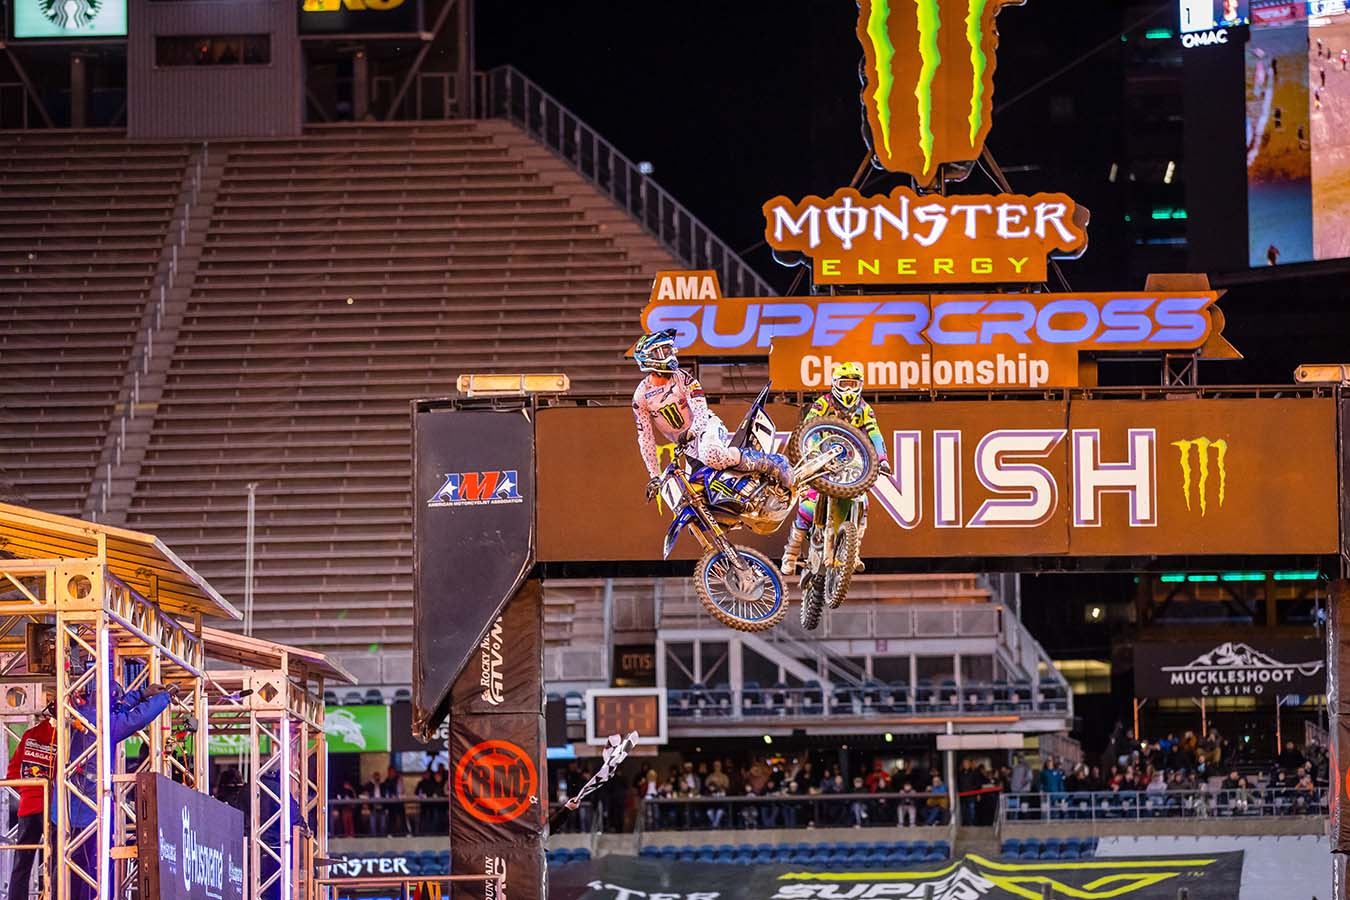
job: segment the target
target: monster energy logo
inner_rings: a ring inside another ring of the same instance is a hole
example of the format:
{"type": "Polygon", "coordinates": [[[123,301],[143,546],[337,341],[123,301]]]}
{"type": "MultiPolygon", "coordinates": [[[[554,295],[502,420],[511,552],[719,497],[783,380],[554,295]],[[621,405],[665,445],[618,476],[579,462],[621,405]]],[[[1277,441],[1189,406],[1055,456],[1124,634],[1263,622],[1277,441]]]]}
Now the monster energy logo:
{"type": "Polygon", "coordinates": [[[1173,441],[1171,445],[1178,448],[1180,456],[1179,460],[1183,479],[1182,487],[1187,510],[1192,510],[1191,491],[1192,477],[1191,450],[1194,446],[1197,452],[1198,472],[1197,489],[1199,509],[1202,517],[1207,514],[1207,489],[1211,472],[1209,457],[1210,447],[1216,450],[1216,466],[1218,477],[1217,499],[1220,508],[1224,505],[1226,490],[1226,457],[1228,450],[1228,443],[1223,439],[1212,441],[1205,437],[1198,437],[1193,439],[1173,441]]]}
{"type": "Polygon", "coordinates": [[[904,70],[917,55],[919,66],[914,86],[918,128],[914,140],[923,158],[922,177],[930,176],[937,163],[950,160],[935,159],[939,154],[934,123],[934,85],[944,61],[941,46],[953,50],[953,42],[943,37],[944,8],[956,29],[964,23],[964,38],[969,51],[971,85],[968,117],[970,154],[963,159],[974,159],[986,126],[986,105],[991,101],[985,82],[992,74],[993,62],[986,32],[986,19],[992,3],[994,10],[1010,0],[859,0],[864,15],[859,24],[859,37],[870,47],[874,68],[869,78],[873,88],[871,100],[875,105],[875,130],[886,160],[893,160],[891,102],[896,92],[897,69],[904,70]],[[910,45],[901,19],[901,4],[913,2],[915,6],[916,41],[910,45]],[[965,7],[963,21],[959,9],[963,2],[965,7]]]}

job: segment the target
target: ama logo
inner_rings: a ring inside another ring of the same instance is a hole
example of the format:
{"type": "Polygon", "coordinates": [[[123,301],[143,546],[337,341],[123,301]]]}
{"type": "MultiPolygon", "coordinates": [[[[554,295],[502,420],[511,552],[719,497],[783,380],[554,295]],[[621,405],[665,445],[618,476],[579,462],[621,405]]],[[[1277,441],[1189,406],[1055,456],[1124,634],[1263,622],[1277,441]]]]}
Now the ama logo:
{"type": "Polygon", "coordinates": [[[491,471],[446,473],[443,483],[427,502],[428,507],[517,504],[523,502],[518,486],[518,470],[491,471]]]}

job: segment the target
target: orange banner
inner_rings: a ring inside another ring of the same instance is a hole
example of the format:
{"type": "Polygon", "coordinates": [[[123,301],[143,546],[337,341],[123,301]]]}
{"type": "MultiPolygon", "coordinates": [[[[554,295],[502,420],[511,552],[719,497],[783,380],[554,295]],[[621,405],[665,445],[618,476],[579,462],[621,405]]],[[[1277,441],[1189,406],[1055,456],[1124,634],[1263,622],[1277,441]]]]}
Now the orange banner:
{"type": "MultiPolygon", "coordinates": [[[[1336,410],[1331,399],[1074,399],[1069,400],[951,401],[876,405],[876,410],[895,472],[874,487],[864,556],[904,558],[1285,555],[1335,553],[1338,547],[1336,410]]],[[[539,482],[538,526],[540,560],[657,560],[670,512],[642,502],[646,474],[637,455],[631,410],[620,408],[544,408],[538,418],[539,482]],[[597,490],[593,467],[602,459],[610,467],[603,491],[597,490]]],[[[779,406],[769,410],[784,439],[797,420],[797,410],[779,406]]],[[[758,538],[739,532],[738,540],[776,554],[787,534],[758,538]]],[[[730,403],[717,408],[730,429],[738,423],[747,404],[730,403]]],[[[685,536],[676,549],[681,559],[696,556],[696,542],[685,536]]]]}

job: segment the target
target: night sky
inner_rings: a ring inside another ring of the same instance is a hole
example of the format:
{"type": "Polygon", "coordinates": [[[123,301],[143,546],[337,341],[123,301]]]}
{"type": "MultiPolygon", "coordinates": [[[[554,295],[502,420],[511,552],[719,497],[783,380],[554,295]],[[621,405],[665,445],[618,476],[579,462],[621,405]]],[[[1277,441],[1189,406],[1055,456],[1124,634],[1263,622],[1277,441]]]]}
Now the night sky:
{"type": "MultiPolygon", "coordinates": [[[[510,62],[632,158],[654,163],[656,179],[780,289],[787,290],[795,273],[774,263],[762,245],[761,203],[776,195],[827,194],[847,184],[865,156],[857,74],[861,51],[854,35],[857,7],[846,0],[794,0],[736,3],[708,0],[642,4],[594,0],[516,5],[480,2],[477,11],[479,69],[510,62]]],[[[995,125],[988,144],[1018,192],[1061,190],[1092,211],[1091,243],[1084,258],[1064,265],[1075,290],[1137,290],[1143,287],[1128,265],[1133,246],[1123,224],[1128,185],[1106,179],[1111,163],[1122,157],[1125,82],[1123,30],[1175,26],[1175,2],[1140,9],[1112,0],[1032,0],[1022,7],[1005,7],[998,20],[1001,39],[995,97],[995,125]],[[1040,82],[1085,54],[1087,60],[1042,86],[1040,82]]],[[[1350,328],[1344,277],[1300,278],[1292,275],[1277,282],[1234,288],[1222,303],[1229,316],[1228,334],[1249,359],[1242,363],[1207,364],[1201,371],[1204,382],[1255,383],[1288,382],[1297,363],[1350,359],[1342,346],[1350,328]]],[[[977,171],[957,190],[993,193],[992,183],[977,171]]],[[[875,172],[867,181],[867,190],[888,191],[898,177],[875,172]]]]}

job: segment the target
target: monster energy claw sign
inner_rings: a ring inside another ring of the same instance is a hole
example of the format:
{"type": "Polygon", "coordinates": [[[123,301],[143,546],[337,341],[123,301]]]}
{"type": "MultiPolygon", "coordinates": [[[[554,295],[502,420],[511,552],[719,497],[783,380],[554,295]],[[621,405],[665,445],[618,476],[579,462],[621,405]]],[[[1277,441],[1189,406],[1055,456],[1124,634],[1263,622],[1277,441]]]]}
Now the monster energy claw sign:
{"type": "MultiPolygon", "coordinates": [[[[998,37],[994,20],[1001,8],[1024,0],[859,0],[857,35],[864,51],[862,102],[868,123],[867,136],[876,165],[887,170],[908,173],[925,185],[935,182],[941,165],[967,163],[979,157],[991,126],[994,75],[998,37]],[[942,116],[940,110],[961,110],[965,116],[942,116]]],[[[957,167],[961,175],[969,168],[957,167]]]]}

